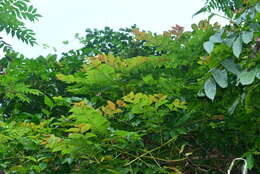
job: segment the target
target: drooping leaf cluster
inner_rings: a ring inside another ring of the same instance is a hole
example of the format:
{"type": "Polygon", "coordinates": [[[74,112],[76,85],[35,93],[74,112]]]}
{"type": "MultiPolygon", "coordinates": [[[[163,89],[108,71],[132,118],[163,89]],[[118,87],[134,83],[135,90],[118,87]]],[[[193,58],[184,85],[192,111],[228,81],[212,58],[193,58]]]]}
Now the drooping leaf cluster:
{"type": "MultiPolygon", "coordinates": [[[[33,22],[37,21],[40,16],[37,12],[37,9],[30,5],[30,1],[28,0],[1,0],[0,3],[0,32],[4,31],[8,34],[9,34],[13,37],[15,36],[27,44],[34,45],[36,44],[35,34],[32,30],[27,28],[25,25],[24,20],[28,20],[32,22],[33,22]]],[[[7,43],[0,36],[0,48],[3,48],[4,51],[7,51],[11,49],[11,46],[7,43]]]]}
{"type": "Polygon", "coordinates": [[[238,10],[244,6],[246,1],[244,0],[205,0],[205,6],[198,11],[195,15],[205,12],[220,11],[224,12],[228,17],[232,17],[232,16],[234,13],[234,11],[238,10]]]}

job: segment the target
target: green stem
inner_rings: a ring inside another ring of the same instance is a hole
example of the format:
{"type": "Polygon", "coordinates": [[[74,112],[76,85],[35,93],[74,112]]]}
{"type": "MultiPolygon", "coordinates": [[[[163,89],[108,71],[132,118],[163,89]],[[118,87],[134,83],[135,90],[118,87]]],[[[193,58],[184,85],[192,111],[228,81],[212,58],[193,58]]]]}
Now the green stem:
{"type": "Polygon", "coordinates": [[[144,153],[133,160],[124,165],[125,166],[131,165],[132,163],[141,158],[145,156],[150,153],[151,153],[160,149],[164,146],[172,142],[173,140],[174,142],[177,138],[178,137],[173,137],[173,138],[169,140],[163,144],[155,148],[144,153]]]}

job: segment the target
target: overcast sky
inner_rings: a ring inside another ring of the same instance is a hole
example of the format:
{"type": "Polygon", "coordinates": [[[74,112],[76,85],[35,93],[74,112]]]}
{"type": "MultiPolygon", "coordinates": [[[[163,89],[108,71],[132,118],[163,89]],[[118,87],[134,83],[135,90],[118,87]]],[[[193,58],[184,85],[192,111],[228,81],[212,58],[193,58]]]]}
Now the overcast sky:
{"type": "Polygon", "coordinates": [[[202,15],[192,18],[192,15],[203,6],[203,0],[124,0],[32,0],[33,5],[37,8],[39,13],[43,16],[37,23],[28,23],[28,27],[34,30],[37,35],[36,38],[40,46],[31,47],[16,40],[7,38],[16,50],[24,54],[28,57],[35,57],[41,55],[45,55],[51,52],[51,49],[47,50],[41,47],[42,44],[46,44],[57,48],[59,53],[67,50],[71,48],[77,48],[80,46],[74,38],[75,33],[79,33],[83,35],[86,28],[96,28],[101,29],[107,26],[116,29],[123,27],[129,27],[135,23],[141,29],[160,33],[169,29],[176,24],[183,26],[187,29],[190,29],[190,25],[197,22],[202,19],[206,18],[206,15],[202,15]],[[72,41],[67,47],[61,43],[66,40],[72,41]]]}

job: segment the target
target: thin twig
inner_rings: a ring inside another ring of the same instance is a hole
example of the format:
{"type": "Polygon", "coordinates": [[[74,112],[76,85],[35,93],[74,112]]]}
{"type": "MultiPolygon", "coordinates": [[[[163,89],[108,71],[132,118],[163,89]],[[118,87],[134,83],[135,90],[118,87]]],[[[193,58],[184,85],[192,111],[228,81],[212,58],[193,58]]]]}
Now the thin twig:
{"type": "Polygon", "coordinates": [[[143,158],[155,159],[159,161],[167,162],[168,163],[172,163],[181,162],[187,160],[187,158],[185,158],[173,160],[162,159],[157,157],[153,157],[153,158],[149,156],[143,156],[143,158]]]}
{"type": "Polygon", "coordinates": [[[173,138],[169,140],[160,146],[157,147],[144,153],[133,160],[124,165],[125,166],[127,166],[131,164],[137,160],[147,155],[148,154],[160,149],[164,146],[172,142],[173,140],[174,142],[177,138],[178,137],[173,137],[173,138]]]}
{"type": "Polygon", "coordinates": [[[235,23],[236,22],[231,19],[227,17],[220,15],[216,13],[210,12],[211,14],[225,19],[231,22],[231,23],[235,23]]]}
{"type": "Polygon", "coordinates": [[[160,169],[161,167],[157,160],[153,157],[152,153],[148,153],[150,154],[150,158],[154,160],[154,161],[157,165],[160,169]]]}
{"type": "Polygon", "coordinates": [[[208,173],[208,170],[206,169],[201,168],[200,166],[194,163],[189,159],[187,159],[190,164],[195,167],[196,167],[196,169],[200,170],[200,171],[208,173]]]}

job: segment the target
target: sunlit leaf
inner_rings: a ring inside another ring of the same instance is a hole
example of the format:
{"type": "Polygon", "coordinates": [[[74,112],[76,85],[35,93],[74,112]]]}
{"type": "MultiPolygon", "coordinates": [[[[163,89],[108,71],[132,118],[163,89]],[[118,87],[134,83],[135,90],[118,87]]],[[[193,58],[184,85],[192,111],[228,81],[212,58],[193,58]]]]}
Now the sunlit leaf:
{"type": "Polygon", "coordinates": [[[238,37],[237,37],[235,41],[234,40],[232,48],[233,49],[233,53],[238,59],[242,51],[242,40],[240,36],[238,37]]]}
{"type": "Polygon", "coordinates": [[[207,80],[204,85],[204,90],[207,97],[213,101],[215,97],[216,93],[216,84],[214,79],[212,78],[211,78],[207,80]]]}
{"type": "Polygon", "coordinates": [[[242,85],[248,85],[252,84],[254,80],[256,75],[256,71],[254,69],[250,71],[243,71],[239,76],[239,80],[242,85]]]}
{"type": "Polygon", "coordinates": [[[221,70],[217,69],[213,71],[213,76],[215,80],[220,87],[225,88],[228,86],[228,79],[227,72],[225,70],[221,70]]]}
{"type": "Polygon", "coordinates": [[[54,104],[52,100],[47,96],[45,94],[44,99],[44,103],[51,108],[55,105],[54,104]]]}
{"type": "Polygon", "coordinates": [[[236,109],[238,105],[240,102],[240,98],[237,98],[232,105],[228,110],[229,115],[232,115],[236,109]]]}
{"type": "Polygon", "coordinates": [[[253,31],[244,31],[242,34],[242,41],[246,44],[247,44],[252,41],[253,37],[253,31]]]}
{"type": "Polygon", "coordinates": [[[210,41],[208,41],[204,43],[203,46],[206,51],[210,54],[213,50],[214,46],[214,43],[210,41]]]}
{"type": "Polygon", "coordinates": [[[217,33],[213,35],[209,38],[209,40],[210,42],[215,43],[221,43],[222,42],[221,33],[217,33]]]}
{"type": "Polygon", "coordinates": [[[241,73],[241,69],[239,64],[235,64],[233,59],[227,59],[222,62],[221,63],[225,68],[225,69],[234,74],[239,75],[241,73]]]}

